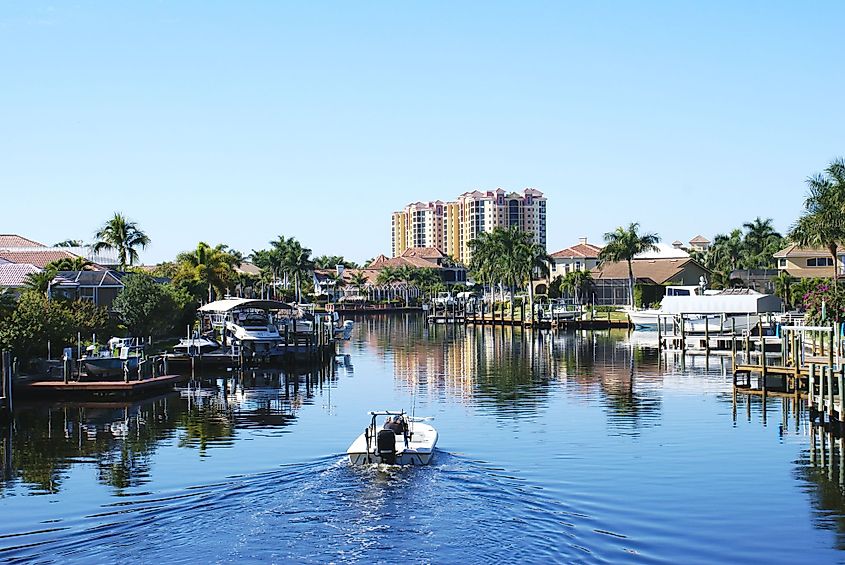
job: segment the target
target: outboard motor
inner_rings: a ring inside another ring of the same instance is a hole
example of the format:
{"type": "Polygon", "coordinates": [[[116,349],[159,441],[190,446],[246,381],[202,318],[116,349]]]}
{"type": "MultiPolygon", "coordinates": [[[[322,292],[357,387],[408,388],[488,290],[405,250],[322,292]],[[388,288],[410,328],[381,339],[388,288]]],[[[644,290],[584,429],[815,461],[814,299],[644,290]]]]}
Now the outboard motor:
{"type": "Polygon", "coordinates": [[[393,465],[396,464],[396,450],[395,446],[396,434],[391,430],[383,429],[378,432],[377,439],[377,451],[382,463],[393,465]]]}

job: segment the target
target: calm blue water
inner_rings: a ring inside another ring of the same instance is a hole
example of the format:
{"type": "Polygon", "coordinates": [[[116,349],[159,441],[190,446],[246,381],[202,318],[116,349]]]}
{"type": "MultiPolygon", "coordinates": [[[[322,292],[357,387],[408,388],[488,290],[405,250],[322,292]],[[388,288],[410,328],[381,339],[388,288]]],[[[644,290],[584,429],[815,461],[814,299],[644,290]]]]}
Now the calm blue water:
{"type": "Polygon", "coordinates": [[[842,443],[812,429],[792,402],[770,398],[764,411],[760,399],[732,398],[727,359],[659,354],[641,333],[542,333],[496,328],[426,328],[418,317],[360,318],[353,340],[342,347],[348,359],[323,372],[295,375],[269,373],[210,375],[202,384],[165,397],[128,405],[39,404],[19,407],[14,430],[2,428],[3,471],[0,486],[0,560],[73,563],[126,562],[237,562],[582,563],[845,562],[842,443]],[[435,465],[384,472],[348,466],[342,452],[366,424],[368,409],[403,408],[431,417],[440,434],[435,465]]]}

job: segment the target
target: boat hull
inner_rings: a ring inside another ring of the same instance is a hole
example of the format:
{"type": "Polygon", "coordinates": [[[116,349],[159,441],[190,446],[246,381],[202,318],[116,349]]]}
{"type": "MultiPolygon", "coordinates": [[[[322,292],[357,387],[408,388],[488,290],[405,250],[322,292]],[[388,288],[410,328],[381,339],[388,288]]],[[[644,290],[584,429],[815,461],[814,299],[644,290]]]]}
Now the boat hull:
{"type": "Polygon", "coordinates": [[[88,375],[99,377],[115,377],[124,375],[124,363],[125,361],[130,372],[137,371],[139,364],[139,357],[130,357],[125,360],[115,357],[108,358],[99,358],[83,359],[82,363],[85,370],[88,375]]]}

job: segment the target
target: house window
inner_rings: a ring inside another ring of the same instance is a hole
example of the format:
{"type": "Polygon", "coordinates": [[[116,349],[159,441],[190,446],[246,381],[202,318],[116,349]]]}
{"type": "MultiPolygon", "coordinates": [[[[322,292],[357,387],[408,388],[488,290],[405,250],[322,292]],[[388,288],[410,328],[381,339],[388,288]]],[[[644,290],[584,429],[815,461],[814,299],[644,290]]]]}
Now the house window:
{"type": "Polygon", "coordinates": [[[782,259],[778,259],[778,267],[782,269],[785,269],[787,266],[787,260],[784,258],[780,258],[782,259]]]}
{"type": "Polygon", "coordinates": [[[828,267],[833,266],[833,262],[832,258],[828,257],[821,257],[819,258],[813,258],[807,259],[807,267],[828,267]]]}

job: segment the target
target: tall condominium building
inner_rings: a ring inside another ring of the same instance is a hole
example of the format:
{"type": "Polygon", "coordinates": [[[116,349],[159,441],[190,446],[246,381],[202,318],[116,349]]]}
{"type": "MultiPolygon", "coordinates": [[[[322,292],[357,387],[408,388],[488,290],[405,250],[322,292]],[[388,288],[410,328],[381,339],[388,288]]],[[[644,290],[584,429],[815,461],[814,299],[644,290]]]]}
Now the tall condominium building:
{"type": "Polygon", "coordinates": [[[433,247],[463,263],[470,261],[469,243],[481,233],[491,231],[495,228],[516,226],[532,234],[535,242],[545,248],[546,244],[546,199],[540,191],[528,188],[519,193],[515,192],[509,193],[501,189],[483,192],[477,191],[463,193],[455,201],[447,202],[438,201],[425,203],[419,202],[408,205],[402,210],[392,214],[392,254],[397,257],[410,247],[433,247]]]}

